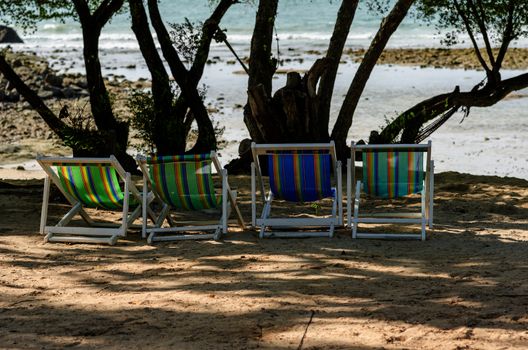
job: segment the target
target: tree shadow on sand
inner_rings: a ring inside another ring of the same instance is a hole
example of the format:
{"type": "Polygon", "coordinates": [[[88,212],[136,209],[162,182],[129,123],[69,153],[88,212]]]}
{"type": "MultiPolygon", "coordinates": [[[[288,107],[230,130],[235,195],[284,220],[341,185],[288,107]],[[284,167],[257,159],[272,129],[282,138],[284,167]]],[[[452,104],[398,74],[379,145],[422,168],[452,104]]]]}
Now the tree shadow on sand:
{"type": "MultiPolygon", "coordinates": [[[[1,287],[4,292],[0,313],[0,342],[12,348],[50,348],[66,346],[87,347],[100,346],[198,348],[263,348],[297,348],[302,340],[305,348],[341,348],[352,345],[359,349],[373,349],[381,344],[388,347],[405,346],[406,329],[422,326],[457,335],[460,329],[464,330],[462,338],[477,330],[501,330],[511,335],[510,340],[522,344],[528,324],[528,234],[527,230],[528,206],[527,183],[523,182],[491,187],[491,183],[460,178],[460,185],[440,179],[436,199],[436,229],[426,242],[351,240],[349,230],[340,230],[334,239],[280,239],[258,240],[254,231],[231,233],[224,242],[190,241],[147,246],[135,234],[114,246],[43,244],[34,234],[36,213],[30,215],[23,229],[7,225],[12,231],[1,232],[1,287]],[[362,346],[362,334],[376,321],[384,324],[384,332],[378,332],[377,346],[362,346]],[[306,332],[309,327],[317,332],[321,345],[306,332]],[[28,249],[15,243],[38,244],[38,251],[28,249]]],[[[20,202],[33,198],[40,205],[37,194],[19,197],[20,202]]],[[[502,346],[500,338],[495,345],[502,346]]]]}

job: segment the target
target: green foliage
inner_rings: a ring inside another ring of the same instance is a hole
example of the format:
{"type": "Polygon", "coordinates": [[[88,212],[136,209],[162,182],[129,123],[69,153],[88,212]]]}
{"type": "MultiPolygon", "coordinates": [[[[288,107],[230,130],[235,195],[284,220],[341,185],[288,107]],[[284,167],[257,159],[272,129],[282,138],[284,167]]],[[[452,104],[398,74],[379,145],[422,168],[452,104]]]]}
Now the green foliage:
{"type": "Polygon", "coordinates": [[[86,104],[80,107],[76,106],[71,114],[68,105],[63,106],[59,114],[59,118],[62,119],[67,126],[64,132],[65,136],[60,142],[66,146],[74,150],[89,153],[105,148],[101,140],[101,134],[95,127],[92,116],[86,113],[85,112],[86,104]]]}
{"type": "MultiPolygon", "coordinates": [[[[132,113],[131,125],[138,133],[140,142],[136,147],[138,151],[146,153],[155,153],[156,149],[155,141],[156,131],[156,117],[153,97],[150,91],[146,92],[137,90],[132,92],[127,104],[128,107],[132,113]]],[[[215,136],[217,140],[221,138],[225,130],[225,127],[220,126],[219,122],[215,121],[213,117],[210,118],[213,125],[215,136]]],[[[177,86],[173,85],[173,107],[176,107],[178,97],[180,93],[177,86]]],[[[191,129],[186,136],[188,141],[195,139],[198,134],[198,129],[191,129]]],[[[199,91],[201,98],[205,99],[206,89],[204,85],[199,91]]],[[[166,122],[170,122],[168,117],[166,122]]]]}
{"type": "Polygon", "coordinates": [[[137,91],[137,90],[132,93],[127,104],[132,113],[131,126],[136,130],[141,141],[137,148],[140,151],[148,153],[154,153],[155,145],[154,139],[155,133],[155,110],[153,98],[151,92],[137,91]]]}
{"type": "Polygon", "coordinates": [[[504,41],[509,42],[528,35],[528,1],[524,0],[420,0],[417,4],[417,17],[428,23],[434,23],[439,30],[449,30],[442,41],[445,45],[452,45],[463,42],[460,35],[468,33],[464,19],[465,17],[471,31],[479,35],[478,39],[482,37],[482,32],[479,23],[484,25],[491,42],[495,45],[499,45],[504,41]],[[509,17],[511,20],[511,33],[505,33],[508,26],[509,17]]]}
{"type": "Polygon", "coordinates": [[[183,23],[172,23],[168,25],[171,27],[170,33],[172,41],[174,44],[177,51],[189,64],[193,63],[195,55],[202,39],[202,34],[201,29],[203,26],[203,22],[191,22],[187,17],[183,23]]]}
{"type": "Polygon", "coordinates": [[[313,203],[309,206],[314,209],[314,215],[319,215],[319,212],[321,208],[321,205],[317,203],[313,202],[315,203],[313,203]]]}
{"type": "Polygon", "coordinates": [[[360,6],[362,5],[366,6],[367,10],[373,13],[378,14],[384,14],[388,12],[393,1],[389,0],[366,0],[368,1],[360,2],[360,6]]]}
{"type": "MultiPolygon", "coordinates": [[[[37,22],[48,20],[57,20],[62,22],[69,18],[78,19],[74,4],[71,0],[0,0],[0,22],[10,25],[15,25],[27,32],[33,32],[36,28],[37,22]]],[[[102,4],[108,2],[105,0],[85,0],[92,13],[102,4]]],[[[127,9],[123,6],[118,13],[121,13],[127,9]]]]}

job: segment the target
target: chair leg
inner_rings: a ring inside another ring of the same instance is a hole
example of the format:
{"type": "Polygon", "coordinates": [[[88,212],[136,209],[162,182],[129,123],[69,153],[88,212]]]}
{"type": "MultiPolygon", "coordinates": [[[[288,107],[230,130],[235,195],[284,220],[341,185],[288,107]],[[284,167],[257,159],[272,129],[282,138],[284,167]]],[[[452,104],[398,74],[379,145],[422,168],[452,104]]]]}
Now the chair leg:
{"type": "MultiPolygon", "coordinates": [[[[333,200],[332,207],[332,216],[330,216],[334,219],[337,219],[336,214],[336,207],[337,207],[336,203],[338,200],[339,196],[336,189],[336,192],[335,190],[333,200]]],[[[335,222],[336,221],[332,220],[329,229],[329,238],[332,238],[334,234],[335,222]]],[[[339,225],[339,220],[338,223],[339,225]]]]}
{"type": "Polygon", "coordinates": [[[148,237],[147,239],[147,243],[150,244],[154,243],[153,242],[153,239],[156,233],[155,232],[151,232],[148,237]]]}
{"type": "Polygon", "coordinates": [[[44,235],[44,232],[47,220],[48,208],[49,203],[50,183],[50,178],[48,174],[45,178],[44,183],[43,198],[41,214],[40,230],[40,234],[44,235]]]}
{"type": "Polygon", "coordinates": [[[434,198],[434,161],[431,161],[431,165],[430,176],[429,181],[430,179],[429,188],[429,196],[428,201],[429,199],[429,206],[428,204],[429,209],[428,218],[428,223],[429,229],[433,229],[433,218],[434,198]]]}
{"type": "Polygon", "coordinates": [[[359,213],[360,193],[361,187],[361,183],[362,182],[358,181],[356,187],[354,203],[354,214],[352,228],[352,238],[355,239],[357,238],[358,220],[359,213]]]}
{"type": "Polygon", "coordinates": [[[216,241],[220,240],[222,235],[222,227],[220,226],[218,226],[215,231],[214,236],[213,240],[214,239],[216,241]]]}
{"type": "Polygon", "coordinates": [[[259,238],[264,238],[264,232],[266,228],[265,221],[269,216],[271,211],[272,194],[270,193],[265,203],[262,213],[261,219],[263,222],[263,224],[261,224],[259,238]]]}
{"type": "Polygon", "coordinates": [[[82,206],[80,202],[77,202],[68,213],[66,213],[56,225],[56,226],[61,227],[67,225],[72,219],[72,218],[82,210],[82,206]]]}
{"type": "Polygon", "coordinates": [[[426,240],[426,224],[428,220],[427,221],[426,204],[426,197],[425,192],[426,191],[422,190],[421,195],[421,240],[424,241],[426,240]]]}
{"type": "Polygon", "coordinates": [[[252,223],[252,227],[255,228],[256,226],[256,166],[254,162],[252,162],[251,165],[251,197],[252,223]]]}
{"type": "Polygon", "coordinates": [[[143,183],[142,204],[142,238],[146,238],[146,234],[147,222],[148,218],[147,217],[147,201],[148,191],[147,178],[145,174],[143,174],[143,183]]]}
{"type": "Polygon", "coordinates": [[[228,187],[227,170],[223,168],[222,173],[222,226],[222,232],[223,234],[227,234],[227,225],[228,215],[227,210],[228,198],[228,193],[227,191],[228,187]]]}
{"type": "MultiPolygon", "coordinates": [[[[123,205],[123,211],[122,224],[120,228],[120,232],[116,235],[125,236],[126,236],[127,231],[128,227],[128,220],[129,204],[129,200],[131,176],[127,171],[125,178],[124,194],[123,205]]],[[[111,242],[115,240],[113,236],[111,242]]]]}
{"type": "Polygon", "coordinates": [[[352,203],[352,182],[351,180],[352,176],[351,171],[353,170],[351,165],[352,161],[353,160],[349,159],[347,161],[347,215],[347,224],[349,227],[352,226],[352,222],[351,224],[352,218],[352,207],[351,209],[352,203]]]}
{"type": "Polygon", "coordinates": [[[338,206],[338,223],[336,223],[340,226],[343,226],[343,213],[342,192],[342,165],[341,161],[337,161],[337,193],[336,198],[338,206]]]}

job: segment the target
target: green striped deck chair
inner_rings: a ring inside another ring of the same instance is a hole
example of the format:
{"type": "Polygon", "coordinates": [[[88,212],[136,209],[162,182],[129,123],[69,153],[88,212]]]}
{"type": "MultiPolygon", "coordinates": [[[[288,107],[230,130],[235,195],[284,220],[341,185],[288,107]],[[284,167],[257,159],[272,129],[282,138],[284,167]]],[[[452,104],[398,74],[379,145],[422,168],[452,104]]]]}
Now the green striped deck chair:
{"type": "Polygon", "coordinates": [[[351,157],[348,161],[347,191],[348,199],[347,204],[348,222],[352,227],[352,238],[409,238],[426,239],[426,223],[431,229],[433,224],[433,204],[434,164],[431,158],[431,141],[427,144],[413,145],[402,144],[380,145],[351,145],[351,157]],[[367,196],[390,200],[418,193],[421,195],[421,213],[412,212],[400,213],[379,213],[359,214],[360,196],[362,190],[367,196]],[[396,223],[409,224],[416,223],[421,225],[421,234],[397,233],[388,233],[384,234],[372,233],[357,233],[359,223],[396,223]],[[355,194],[352,194],[355,177],[355,157],[357,152],[361,152],[362,168],[362,180],[356,182],[355,194]],[[354,196],[354,210],[352,218],[352,200],[354,196]]]}
{"type": "Polygon", "coordinates": [[[219,239],[222,234],[227,234],[228,220],[231,210],[235,211],[240,227],[246,228],[236,201],[236,192],[230,190],[227,180],[227,171],[222,168],[215,152],[205,154],[162,156],[154,156],[148,157],[138,156],[137,161],[144,175],[144,193],[150,187],[155,196],[162,204],[162,209],[153,227],[143,226],[143,235],[148,237],[148,242],[190,239],[219,239]],[[171,218],[170,211],[216,211],[221,213],[220,219],[210,224],[191,222],[191,225],[182,225],[171,218]],[[221,195],[217,195],[214,187],[212,169],[213,165],[220,176],[222,183],[221,195]],[[161,227],[166,220],[170,227],[161,227]]]}
{"type": "Polygon", "coordinates": [[[325,144],[283,144],[277,145],[252,143],[253,162],[252,167],[252,223],[254,227],[260,227],[260,238],[269,237],[332,237],[336,225],[342,225],[341,176],[341,164],[336,158],[335,147],[333,142],[325,144]],[[305,218],[270,218],[272,202],[276,199],[292,203],[317,202],[327,198],[332,199],[332,209],[331,214],[325,217],[305,218]],[[260,190],[263,206],[261,218],[256,219],[256,178],[256,174],[261,186],[260,190]],[[267,195],[262,177],[261,160],[267,166],[269,181],[269,190],[267,195]],[[291,229],[305,228],[310,229],[327,226],[329,231],[319,232],[314,232],[307,230],[293,232],[291,229]],[[332,187],[332,173],[335,173],[335,183],[332,187]]]}
{"type": "MultiPolygon", "coordinates": [[[[41,220],[40,232],[45,235],[45,242],[78,242],[115,244],[117,239],[126,235],[128,229],[141,214],[141,194],[131,181],[129,173],[125,172],[115,157],[111,156],[110,158],[68,158],[40,157],[36,159],[46,173],[41,220]],[[72,206],[71,210],[54,226],[47,226],[47,221],[49,201],[50,182],[54,183],[72,206]],[[121,224],[95,222],[84,209],[88,208],[123,212],[121,224]],[[68,225],[76,215],[80,216],[89,227],[79,227],[68,225]]],[[[153,216],[152,210],[147,210],[152,218],[153,216]]]]}

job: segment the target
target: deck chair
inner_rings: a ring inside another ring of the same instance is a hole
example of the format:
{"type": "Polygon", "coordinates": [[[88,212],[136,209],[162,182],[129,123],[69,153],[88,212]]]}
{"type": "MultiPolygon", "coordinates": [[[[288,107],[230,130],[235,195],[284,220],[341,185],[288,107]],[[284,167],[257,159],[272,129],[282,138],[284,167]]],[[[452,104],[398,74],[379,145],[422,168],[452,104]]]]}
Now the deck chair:
{"type": "Polygon", "coordinates": [[[144,181],[143,193],[147,193],[149,185],[155,197],[163,205],[154,227],[147,227],[145,222],[143,228],[143,236],[148,236],[148,242],[194,239],[213,239],[218,240],[222,235],[227,233],[227,225],[231,210],[235,211],[240,226],[244,229],[245,225],[236,200],[236,191],[231,191],[228,183],[227,170],[222,168],[215,152],[205,154],[164,156],[154,156],[150,157],[138,156],[137,161],[143,173],[144,181]],[[174,222],[170,215],[170,210],[183,211],[208,211],[221,209],[221,216],[219,220],[209,224],[193,222],[174,222]],[[220,176],[222,184],[221,197],[216,196],[213,180],[211,163],[220,176]],[[170,227],[161,227],[166,219],[170,227]],[[193,232],[209,232],[213,233],[190,233],[193,232]],[[189,234],[180,234],[187,231],[189,234]]]}
{"type": "MultiPolygon", "coordinates": [[[[127,231],[133,222],[141,216],[141,194],[132,182],[130,173],[125,171],[113,155],[108,158],[73,158],[51,157],[38,157],[37,161],[46,173],[41,218],[40,233],[45,235],[45,242],[68,242],[107,243],[113,246],[119,237],[126,236],[127,231]],[[47,226],[50,186],[52,181],[71,205],[72,209],[54,226],[47,226]],[[94,208],[122,212],[122,223],[104,223],[93,220],[87,212],[85,208],[94,208]],[[78,213],[88,226],[80,227],[68,225],[78,213]],[[123,189],[120,180],[124,185],[123,189]]],[[[145,198],[146,207],[152,199],[145,198]]],[[[149,215],[153,218],[153,212],[146,208],[149,215]]]]}
{"type": "Polygon", "coordinates": [[[395,238],[426,239],[426,223],[431,229],[433,225],[433,203],[434,163],[431,159],[431,140],[426,144],[357,145],[351,143],[351,157],[347,163],[347,223],[352,226],[352,238],[395,238]],[[363,214],[359,213],[361,191],[371,196],[386,199],[392,199],[420,192],[421,198],[421,209],[419,213],[414,212],[396,213],[377,213],[363,214]],[[399,233],[358,233],[358,223],[409,224],[421,224],[421,234],[399,233]],[[355,160],[356,152],[361,152],[363,169],[363,179],[358,181],[354,190],[355,172],[355,160]],[[354,207],[352,216],[352,197],[354,207]]]}
{"type": "Polygon", "coordinates": [[[334,142],[323,144],[252,144],[253,162],[251,166],[252,220],[252,225],[260,228],[259,238],[272,237],[333,237],[335,225],[342,225],[341,176],[341,162],[337,161],[334,142]],[[329,197],[332,201],[332,210],[329,217],[304,218],[270,218],[273,199],[280,199],[292,203],[315,202],[329,197]],[[256,218],[256,174],[258,178],[263,208],[260,219],[256,218]],[[262,172],[261,161],[266,162],[269,176],[269,189],[266,193],[262,172]],[[328,231],[320,232],[301,231],[285,232],[284,229],[302,228],[313,229],[319,227],[328,227],[328,231]],[[331,172],[335,174],[336,187],[331,186],[331,172]]]}

